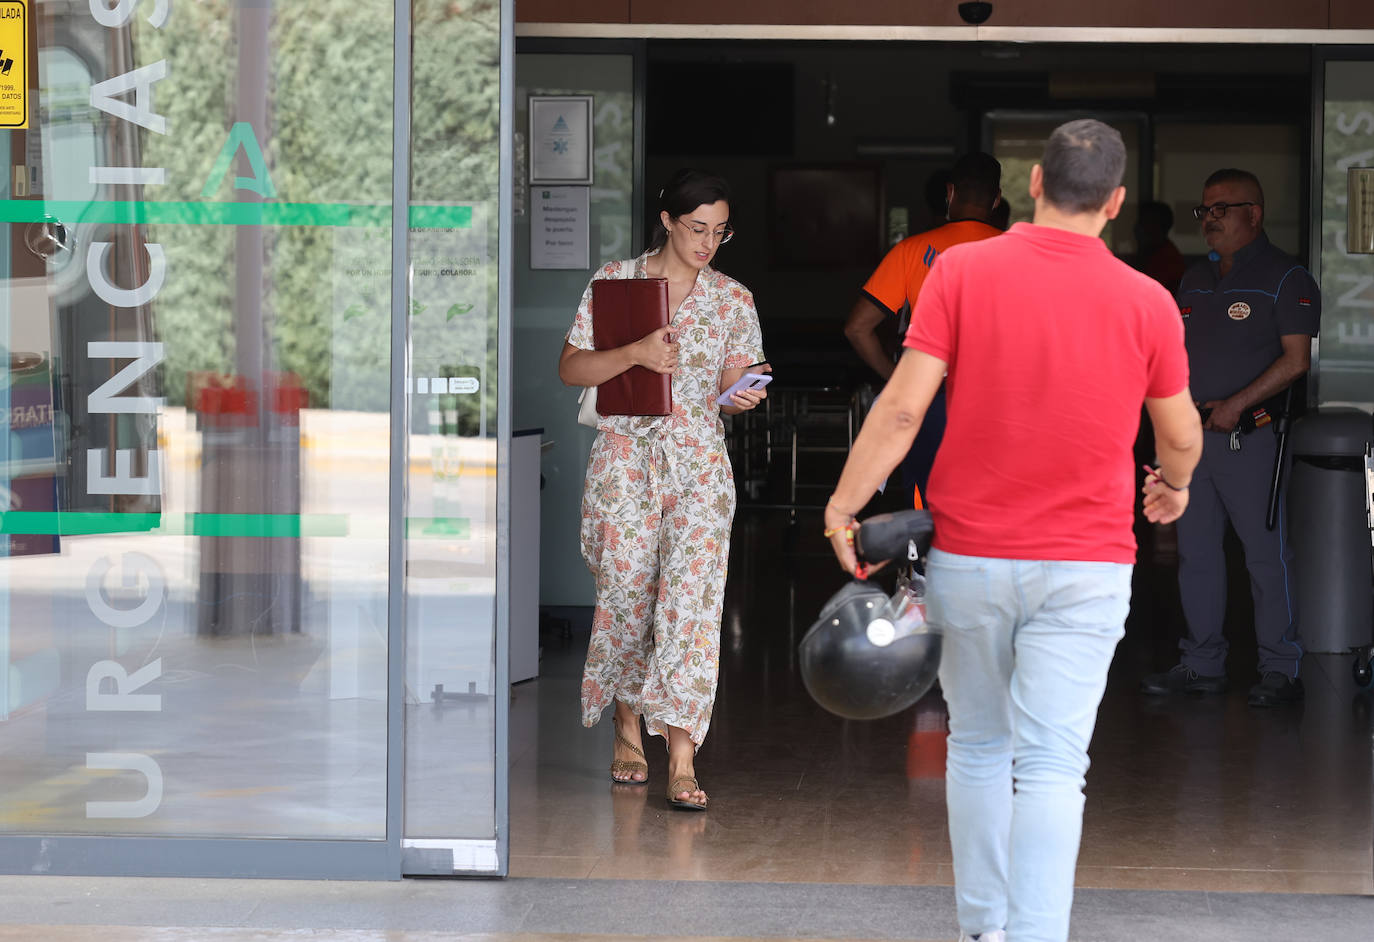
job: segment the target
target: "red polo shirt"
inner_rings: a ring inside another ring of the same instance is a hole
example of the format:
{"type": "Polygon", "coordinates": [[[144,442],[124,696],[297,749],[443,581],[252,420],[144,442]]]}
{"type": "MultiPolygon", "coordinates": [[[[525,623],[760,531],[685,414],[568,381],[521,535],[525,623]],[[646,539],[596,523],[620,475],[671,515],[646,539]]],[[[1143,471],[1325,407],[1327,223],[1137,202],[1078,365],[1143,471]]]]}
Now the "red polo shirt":
{"type": "Polygon", "coordinates": [[[1020,222],[1003,237],[954,246],[946,250],[921,289],[905,344],[947,362],[948,426],[932,472],[927,498],[936,524],[935,546],[951,553],[996,558],[1133,562],[1135,481],[1132,450],[1144,397],[1170,397],[1188,386],[1188,368],[1181,321],[1171,295],[1160,284],[1116,259],[1100,239],[1020,222]]]}

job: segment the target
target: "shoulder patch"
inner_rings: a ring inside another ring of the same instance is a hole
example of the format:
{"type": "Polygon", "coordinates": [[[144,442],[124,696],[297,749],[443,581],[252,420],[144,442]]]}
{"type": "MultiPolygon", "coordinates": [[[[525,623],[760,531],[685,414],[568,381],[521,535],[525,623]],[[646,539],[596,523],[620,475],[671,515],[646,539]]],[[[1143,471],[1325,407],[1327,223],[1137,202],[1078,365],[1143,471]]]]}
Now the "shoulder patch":
{"type": "Polygon", "coordinates": [[[1296,303],[1300,306],[1311,306],[1311,299],[1308,297],[1299,297],[1296,303]]]}
{"type": "Polygon", "coordinates": [[[1182,306],[1180,309],[1180,313],[1183,318],[1186,318],[1190,316],[1192,312],[1192,306],[1182,306]]]}

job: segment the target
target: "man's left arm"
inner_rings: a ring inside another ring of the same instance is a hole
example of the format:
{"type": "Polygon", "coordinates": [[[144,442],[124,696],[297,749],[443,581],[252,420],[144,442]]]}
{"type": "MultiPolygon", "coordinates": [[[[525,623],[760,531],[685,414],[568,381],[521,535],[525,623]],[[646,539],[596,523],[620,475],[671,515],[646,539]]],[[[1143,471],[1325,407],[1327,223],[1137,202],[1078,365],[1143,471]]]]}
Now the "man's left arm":
{"type": "Polygon", "coordinates": [[[908,451],[945,376],[947,362],[921,350],[907,349],[863,424],[843,468],[840,479],[824,510],[824,527],[838,559],[845,570],[853,574],[857,561],[853,548],[846,538],[845,530],[908,451]]]}

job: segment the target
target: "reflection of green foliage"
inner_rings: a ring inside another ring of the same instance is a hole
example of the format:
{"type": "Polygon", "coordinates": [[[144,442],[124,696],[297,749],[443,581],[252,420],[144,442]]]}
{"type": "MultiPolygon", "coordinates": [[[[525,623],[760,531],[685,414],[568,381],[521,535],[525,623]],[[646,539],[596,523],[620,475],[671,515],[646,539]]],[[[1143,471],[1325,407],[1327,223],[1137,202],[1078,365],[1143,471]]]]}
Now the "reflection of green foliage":
{"type": "MultiPolygon", "coordinates": [[[[205,115],[221,115],[232,84],[232,70],[209,68],[231,43],[233,9],[222,0],[179,5],[163,30],[155,30],[135,16],[135,48],[139,65],[166,58],[169,78],[157,84],[156,110],[168,119],[167,135],[143,134],[142,165],[166,168],[167,184],[146,191],[145,199],[196,200],[204,178],[227,133],[228,123],[208,124],[205,115]]],[[[165,344],[166,395],[171,403],[182,403],[189,371],[227,371],[233,362],[234,332],[232,327],[234,230],[208,226],[190,230],[180,227],[160,229],[151,237],[164,246],[169,275],[154,305],[159,337],[165,344]]]]}
{"type": "MultiPolygon", "coordinates": [[[[1374,145],[1374,95],[1360,100],[1326,101],[1324,114],[1321,273],[1324,309],[1322,343],[1322,355],[1368,363],[1371,357],[1365,338],[1374,327],[1374,313],[1362,305],[1373,293],[1367,286],[1354,304],[1341,304],[1342,295],[1363,284],[1370,271],[1369,256],[1351,255],[1346,250],[1348,181],[1345,169],[1351,166],[1374,166],[1370,150],[1374,145]]],[[[1330,395],[1325,391],[1331,384],[1328,370],[1323,398],[1340,399],[1343,395],[1330,395]]],[[[1360,401],[1368,401],[1369,395],[1362,395],[1360,401]]],[[[1374,63],[1368,67],[1374,75],[1374,63]]]]}
{"type": "MultiPolygon", "coordinates": [[[[473,218],[486,224],[485,309],[487,314],[486,373],[488,379],[478,396],[457,396],[461,409],[475,409],[480,403],[488,416],[496,416],[497,337],[498,282],[497,249],[499,177],[499,127],[500,5],[498,0],[468,0],[461,5],[464,16],[458,17],[459,4],[450,0],[414,0],[414,61],[412,83],[412,198],[419,202],[486,202],[488,211],[473,218]]],[[[418,355],[449,356],[453,345],[440,333],[422,337],[418,331],[412,345],[418,355]]],[[[475,434],[477,426],[460,422],[461,434],[475,434]]]]}
{"type": "MultiPolygon", "coordinates": [[[[286,202],[389,204],[392,191],[392,4],[387,0],[321,0],[308,4],[279,4],[271,8],[266,53],[269,71],[266,127],[256,129],[279,200],[286,202]]],[[[489,202],[488,266],[489,376],[495,368],[496,254],[499,106],[499,4],[493,0],[414,0],[412,198],[419,203],[489,202]]],[[[224,0],[179,4],[161,30],[133,18],[136,63],[167,60],[168,78],[157,85],[157,111],[168,118],[168,134],[144,134],[142,164],[166,168],[167,184],[147,190],[145,199],[196,200],[232,125],[253,107],[236,105],[239,58],[236,36],[240,4],[224,0]]],[[[337,333],[338,322],[366,321],[374,308],[358,301],[336,315],[334,237],[328,228],[266,230],[263,241],[262,304],[270,368],[300,375],[314,404],[329,405],[337,366],[385,377],[389,358],[386,327],[337,333]]],[[[180,403],[191,370],[234,371],[235,234],[231,228],[163,227],[154,235],[165,247],[170,275],[154,306],[158,334],[165,344],[168,400],[180,403]]],[[[230,174],[250,175],[240,156],[230,174]]],[[[372,261],[389,269],[390,255],[372,261]]],[[[385,390],[375,402],[385,409],[385,390]]]]}
{"type": "Polygon", "coordinates": [[[499,120],[500,8],[496,0],[469,0],[461,4],[447,0],[414,0],[414,59],[412,89],[412,197],[419,202],[496,201],[499,177],[497,159],[499,120]]]}

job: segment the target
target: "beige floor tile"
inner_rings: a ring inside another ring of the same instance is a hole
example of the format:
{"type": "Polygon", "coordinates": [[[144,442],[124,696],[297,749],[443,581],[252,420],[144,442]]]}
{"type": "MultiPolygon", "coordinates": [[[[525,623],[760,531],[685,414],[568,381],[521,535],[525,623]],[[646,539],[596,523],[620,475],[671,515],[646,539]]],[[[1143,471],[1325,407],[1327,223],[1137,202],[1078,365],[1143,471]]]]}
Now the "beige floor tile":
{"type": "MultiPolygon", "coordinates": [[[[667,768],[661,740],[646,742],[651,781],[644,787],[613,786],[604,771],[612,750],[609,722],[586,730],[577,713],[577,689],[586,638],[546,649],[540,679],[522,686],[518,707],[529,711],[534,738],[513,747],[512,789],[512,872],[602,879],[723,880],[945,885],[952,881],[943,778],[946,717],[938,694],[896,717],[866,723],[842,722],[815,707],[798,678],[794,644],[836,577],[817,559],[812,571],[804,558],[750,570],[748,592],[732,583],[728,598],[719,693],[710,732],[697,757],[695,770],[712,799],[709,811],[699,815],[670,811],[662,798],[667,768]],[[786,611],[762,602],[791,595],[786,611]]],[[[1101,888],[1368,893],[1372,880],[1370,710],[1358,710],[1345,656],[1309,656],[1304,662],[1307,702],[1287,709],[1257,710],[1246,706],[1244,672],[1235,676],[1231,695],[1201,699],[1146,698],[1137,693],[1143,644],[1128,627],[1099,716],[1091,753],[1079,870],[1081,885],[1101,888]]],[[[742,552],[757,554],[770,533],[766,527],[744,537],[742,552]]],[[[1240,639],[1233,642],[1233,659],[1253,658],[1240,639]]]]}
{"type": "MultiPolygon", "coordinates": [[[[467,933],[384,930],[292,929],[271,930],[184,926],[172,927],[83,926],[72,927],[31,925],[27,926],[0,926],[0,942],[90,942],[93,938],[106,942],[643,942],[643,936],[570,934],[564,933],[467,933]]],[[[749,937],[723,937],[664,935],[653,937],[654,942],[750,942],[749,937]]],[[[861,939],[840,940],[832,942],[865,942],[861,939]]],[[[767,942],[778,942],[780,937],[770,936],[767,942]]]]}

